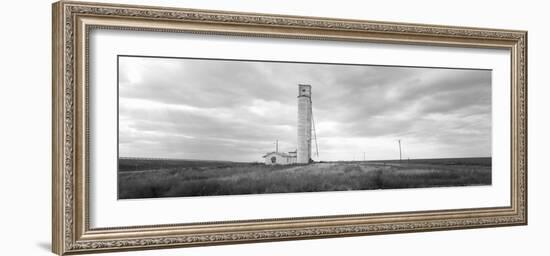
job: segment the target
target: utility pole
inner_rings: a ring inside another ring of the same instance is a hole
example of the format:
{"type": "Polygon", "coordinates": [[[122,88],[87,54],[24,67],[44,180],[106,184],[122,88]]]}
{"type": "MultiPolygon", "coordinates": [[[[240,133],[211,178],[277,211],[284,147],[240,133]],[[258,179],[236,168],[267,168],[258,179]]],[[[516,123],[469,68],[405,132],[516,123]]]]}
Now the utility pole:
{"type": "Polygon", "coordinates": [[[401,145],[401,141],[399,138],[398,142],[399,146],[399,152],[400,158],[399,159],[401,163],[402,158],[401,145]]]}
{"type": "Polygon", "coordinates": [[[366,155],[364,151],[363,154],[363,161],[366,161],[366,155]]]}
{"type": "Polygon", "coordinates": [[[278,141],[277,139],[275,145],[276,143],[276,153],[278,153],[278,141]]]}

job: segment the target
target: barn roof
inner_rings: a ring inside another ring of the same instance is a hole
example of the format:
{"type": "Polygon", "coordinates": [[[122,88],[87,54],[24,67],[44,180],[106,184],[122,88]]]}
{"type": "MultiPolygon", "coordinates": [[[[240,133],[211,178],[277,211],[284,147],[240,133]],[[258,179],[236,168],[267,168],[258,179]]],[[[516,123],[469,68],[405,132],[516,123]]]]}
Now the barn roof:
{"type": "Polygon", "coordinates": [[[266,154],[267,155],[261,156],[264,158],[274,154],[277,155],[284,157],[290,158],[291,157],[297,157],[293,155],[292,155],[282,152],[270,152],[266,154]]]}

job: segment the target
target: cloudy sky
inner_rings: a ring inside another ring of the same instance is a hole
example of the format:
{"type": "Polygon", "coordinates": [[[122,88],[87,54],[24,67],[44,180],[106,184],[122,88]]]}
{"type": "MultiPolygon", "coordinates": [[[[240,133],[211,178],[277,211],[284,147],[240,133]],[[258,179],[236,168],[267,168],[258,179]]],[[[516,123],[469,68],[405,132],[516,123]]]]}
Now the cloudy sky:
{"type": "Polygon", "coordinates": [[[297,95],[299,83],[311,84],[314,120],[316,124],[320,158],[313,156],[315,160],[358,160],[399,159],[398,138],[402,141],[404,158],[429,158],[491,156],[491,72],[487,70],[469,70],[430,68],[264,62],[133,57],[120,56],[119,61],[119,152],[121,157],[142,157],[250,161],[261,161],[264,153],[274,151],[275,140],[279,140],[279,150],[292,151],[296,146],[297,95]]]}

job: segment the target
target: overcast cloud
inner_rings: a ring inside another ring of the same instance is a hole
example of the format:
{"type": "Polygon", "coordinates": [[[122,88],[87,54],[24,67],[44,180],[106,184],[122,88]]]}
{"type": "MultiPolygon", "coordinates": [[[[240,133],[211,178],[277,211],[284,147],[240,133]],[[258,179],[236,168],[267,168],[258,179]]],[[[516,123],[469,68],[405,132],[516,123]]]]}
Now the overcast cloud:
{"type": "Polygon", "coordinates": [[[278,139],[281,150],[290,151],[296,148],[297,95],[299,83],[311,84],[314,117],[316,123],[320,160],[362,160],[364,154],[367,160],[399,158],[397,140],[402,139],[404,158],[425,158],[491,156],[491,72],[486,70],[468,70],[427,68],[337,65],[155,58],[119,57],[119,151],[121,157],[148,157],[248,161],[262,161],[262,155],[275,149],[274,141],[278,139]]]}

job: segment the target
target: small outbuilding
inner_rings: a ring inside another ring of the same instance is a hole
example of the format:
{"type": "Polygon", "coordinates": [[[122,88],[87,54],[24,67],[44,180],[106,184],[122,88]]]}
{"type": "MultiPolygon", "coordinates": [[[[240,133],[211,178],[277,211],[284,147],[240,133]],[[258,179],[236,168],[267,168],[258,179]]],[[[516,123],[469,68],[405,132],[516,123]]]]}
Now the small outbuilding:
{"type": "Polygon", "coordinates": [[[295,150],[294,152],[290,152],[286,153],[282,152],[270,152],[263,156],[266,165],[282,165],[295,164],[297,161],[297,154],[295,150]]]}

